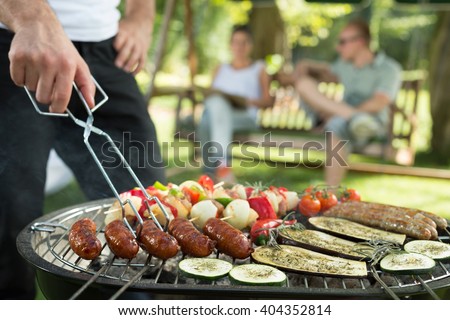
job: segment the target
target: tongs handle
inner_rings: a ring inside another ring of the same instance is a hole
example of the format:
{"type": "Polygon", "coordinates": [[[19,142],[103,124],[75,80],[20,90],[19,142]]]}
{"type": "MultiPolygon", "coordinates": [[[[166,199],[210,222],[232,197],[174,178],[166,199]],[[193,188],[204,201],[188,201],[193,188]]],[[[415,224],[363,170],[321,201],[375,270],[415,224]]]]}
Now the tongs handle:
{"type": "MultiPolygon", "coordinates": [[[[74,81],[72,84],[75,91],[79,97],[89,117],[93,116],[93,112],[100,108],[104,103],[108,101],[108,97],[96,80],[92,76],[92,79],[97,89],[101,94],[103,99],[99,102],[91,109],[88,105],[83,95],[74,81]]],[[[70,110],[67,109],[64,113],[54,113],[43,111],[40,108],[38,103],[26,86],[24,88],[35,109],[39,114],[47,116],[58,117],[69,117],[69,114],[71,114],[70,110]]]]}
{"type": "Polygon", "coordinates": [[[93,109],[90,109],[85,99],[75,83],[73,83],[73,87],[83,104],[87,113],[87,117],[86,121],[76,118],[68,108],[64,113],[53,113],[42,111],[34,97],[26,87],[24,88],[36,111],[41,115],[55,117],[69,117],[79,126],[84,128],[83,140],[87,148],[116,198],[119,202],[122,208],[122,218],[125,224],[136,237],[138,236],[128,222],[125,216],[125,205],[129,204],[133,211],[140,225],[143,226],[143,220],[133,203],[128,199],[122,200],[120,195],[94,151],[89,141],[90,134],[93,132],[98,135],[105,137],[108,142],[119,157],[129,173],[146,198],[144,203],[155,224],[162,230],[166,231],[168,226],[169,216],[165,208],[158,198],[149,196],[146,190],[114,142],[108,134],[93,125],[94,119],[93,113],[107,101],[108,97],[105,92],[94,78],[92,78],[97,89],[103,96],[102,100],[95,105],[93,109]],[[156,218],[150,207],[150,201],[155,201],[160,208],[166,219],[166,223],[163,228],[156,218]]]}

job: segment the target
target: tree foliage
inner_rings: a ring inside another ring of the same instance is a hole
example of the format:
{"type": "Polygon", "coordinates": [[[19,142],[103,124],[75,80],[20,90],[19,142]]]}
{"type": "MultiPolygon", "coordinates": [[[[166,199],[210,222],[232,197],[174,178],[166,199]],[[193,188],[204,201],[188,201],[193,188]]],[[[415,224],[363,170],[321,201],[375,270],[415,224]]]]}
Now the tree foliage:
{"type": "MultiPolygon", "coordinates": [[[[416,6],[396,6],[393,0],[373,0],[370,8],[339,4],[319,4],[307,3],[303,0],[276,0],[284,21],[288,43],[293,52],[293,61],[306,57],[327,60],[334,59],[336,38],[340,29],[350,19],[356,16],[370,16],[375,48],[381,48],[396,59],[401,62],[405,69],[427,68],[427,55],[424,51],[428,46],[436,20],[435,12],[420,9],[416,6]]],[[[253,6],[252,1],[212,0],[194,0],[192,3],[194,15],[194,22],[195,40],[199,63],[199,72],[203,73],[208,72],[218,63],[228,59],[228,48],[230,31],[233,24],[247,22],[249,14],[253,6]]],[[[163,67],[165,71],[181,73],[185,72],[187,45],[184,30],[184,7],[182,1],[178,1],[170,27],[167,43],[166,55],[163,67]]],[[[165,1],[157,0],[157,14],[155,22],[155,36],[154,43],[150,51],[150,57],[154,52],[154,45],[157,40],[157,32],[161,24],[165,1]]]]}

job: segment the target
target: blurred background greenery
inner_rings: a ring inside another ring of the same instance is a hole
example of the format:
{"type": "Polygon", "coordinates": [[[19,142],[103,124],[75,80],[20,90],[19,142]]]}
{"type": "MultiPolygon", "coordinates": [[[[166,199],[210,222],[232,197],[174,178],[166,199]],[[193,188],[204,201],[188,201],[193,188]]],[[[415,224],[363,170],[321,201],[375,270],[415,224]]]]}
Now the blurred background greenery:
{"type": "MultiPolygon", "coordinates": [[[[331,4],[309,3],[302,0],[278,0],[275,1],[284,22],[288,48],[292,49],[292,63],[301,58],[312,58],[330,61],[336,57],[334,49],[338,32],[345,23],[356,16],[362,16],[370,19],[374,49],[381,48],[402,64],[404,70],[428,69],[428,56],[426,50],[417,50],[429,47],[431,38],[437,19],[436,9],[425,9],[414,6],[399,5],[392,0],[380,0],[372,1],[370,6],[353,6],[349,4],[331,4]]],[[[199,62],[198,74],[208,73],[220,62],[228,59],[228,43],[231,27],[235,24],[249,23],[249,13],[259,3],[248,0],[241,1],[221,0],[195,0],[191,3],[194,14],[194,28],[196,49],[199,62]]],[[[186,57],[188,44],[185,35],[185,17],[183,5],[178,1],[170,26],[162,72],[182,75],[187,73],[186,57]]],[[[165,1],[158,0],[155,30],[159,30],[163,19],[165,1]]],[[[150,57],[154,56],[158,36],[156,32],[153,45],[149,53],[150,57]]],[[[272,1],[262,1],[265,5],[272,1]]],[[[266,21],[270,25],[272,21],[266,21]]]]}

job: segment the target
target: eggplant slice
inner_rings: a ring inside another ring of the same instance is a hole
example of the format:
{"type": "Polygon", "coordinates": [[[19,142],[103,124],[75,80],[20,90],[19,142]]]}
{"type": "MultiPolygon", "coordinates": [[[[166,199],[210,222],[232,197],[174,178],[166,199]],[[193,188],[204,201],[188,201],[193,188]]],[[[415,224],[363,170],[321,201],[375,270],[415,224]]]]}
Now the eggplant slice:
{"type": "Polygon", "coordinates": [[[345,259],[331,256],[319,253],[298,247],[286,245],[281,245],[278,247],[273,247],[265,246],[256,248],[252,254],[252,258],[255,262],[273,266],[279,269],[292,272],[325,276],[336,277],[348,277],[361,278],[367,276],[367,266],[365,262],[345,259]]]}
{"type": "Polygon", "coordinates": [[[406,235],[394,233],[377,229],[344,219],[338,218],[320,216],[322,217],[313,217],[308,220],[311,225],[318,229],[349,238],[369,241],[374,240],[382,240],[399,244],[403,244],[406,239],[406,235]]]}
{"type": "Polygon", "coordinates": [[[302,247],[314,251],[350,259],[359,260],[367,258],[367,256],[357,251],[357,243],[339,238],[320,231],[304,229],[304,230],[292,227],[288,227],[281,230],[279,234],[281,242],[285,244],[290,244],[302,247]]]}

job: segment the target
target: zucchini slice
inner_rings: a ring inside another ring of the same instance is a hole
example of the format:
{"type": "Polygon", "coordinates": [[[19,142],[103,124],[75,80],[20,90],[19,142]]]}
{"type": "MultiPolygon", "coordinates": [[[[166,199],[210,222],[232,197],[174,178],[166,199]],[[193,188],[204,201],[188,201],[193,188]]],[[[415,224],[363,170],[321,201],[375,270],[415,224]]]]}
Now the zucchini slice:
{"type": "Polygon", "coordinates": [[[443,260],[450,259],[450,245],[442,242],[426,240],[415,240],[409,242],[404,245],[404,250],[410,253],[417,253],[422,254],[431,258],[435,260],[443,260]]]}
{"type": "Polygon", "coordinates": [[[420,274],[427,273],[433,270],[435,266],[435,261],[432,259],[424,255],[416,253],[398,253],[394,254],[390,254],[384,257],[380,262],[380,266],[382,270],[389,273],[404,274],[420,274]]]}
{"type": "Polygon", "coordinates": [[[218,259],[212,258],[190,258],[179,261],[179,267],[180,273],[187,277],[192,278],[208,280],[214,280],[219,279],[226,276],[232,268],[232,264],[226,261],[218,259]]]}
{"type": "Polygon", "coordinates": [[[273,267],[265,265],[255,264],[246,264],[234,267],[229,273],[229,276],[232,283],[240,285],[267,286],[285,286],[287,279],[285,273],[273,267]]]}
{"type": "Polygon", "coordinates": [[[362,240],[383,240],[399,244],[403,244],[406,238],[406,235],[394,233],[370,227],[344,219],[338,218],[320,216],[322,217],[313,217],[308,220],[310,224],[319,229],[324,230],[339,235],[362,240]]]}
{"type": "Polygon", "coordinates": [[[291,227],[280,229],[280,236],[283,243],[296,245],[315,251],[351,259],[360,260],[366,258],[366,256],[356,251],[357,243],[339,238],[320,231],[312,230],[302,230],[291,227]]]}
{"type": "Polygon", "coordinates": [[[323,254],[298,247],[286,245],[280,245],[280,248],[270,247],[266,246],[256,248],[252,255],[253,260],[259,263],[273,266],[283,270],[294,272],[326,276],[345,277],[353,277],[358,278],[367,276],[367,267],[365,262],[350,260],[323,254]]]}

